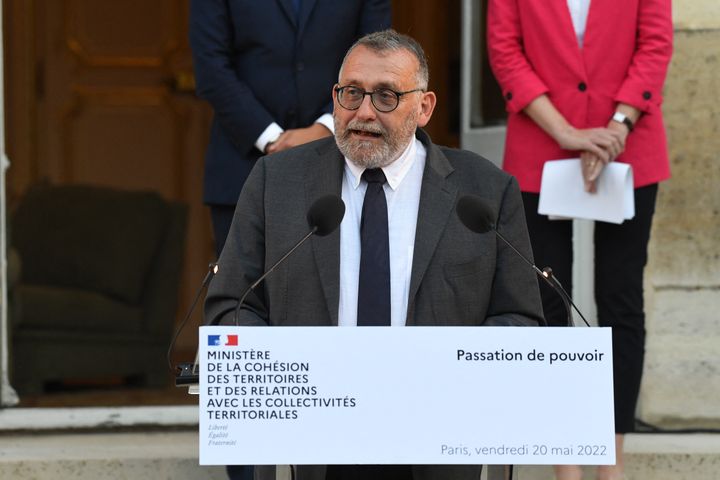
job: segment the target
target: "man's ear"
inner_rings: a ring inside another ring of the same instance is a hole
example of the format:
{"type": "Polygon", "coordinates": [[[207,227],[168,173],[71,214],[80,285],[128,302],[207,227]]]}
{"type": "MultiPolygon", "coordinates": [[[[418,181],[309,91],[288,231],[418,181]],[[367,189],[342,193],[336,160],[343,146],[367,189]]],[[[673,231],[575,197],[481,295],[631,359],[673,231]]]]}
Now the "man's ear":
{"type": "Polygon", "coordinates": [[[435,94],[431,91],[422,94],[422,98],[419,106],[420,112],[418,118],[418,126],[422,128],[429,122],[435,107],[437,99],[435,94]]]}

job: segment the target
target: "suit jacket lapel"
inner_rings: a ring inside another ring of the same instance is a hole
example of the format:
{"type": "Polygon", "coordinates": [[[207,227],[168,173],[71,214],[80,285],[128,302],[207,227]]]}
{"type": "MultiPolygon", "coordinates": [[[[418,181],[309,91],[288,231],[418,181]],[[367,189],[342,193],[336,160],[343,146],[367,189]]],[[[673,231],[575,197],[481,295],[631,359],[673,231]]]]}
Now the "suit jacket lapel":
{"type": "MultiPolygon", "coordinates": [[[[549,18],[554,18],[559,23],[558,28],[558,32],[563,38],[564,48],[568,48],[568,52],[572,55],[574,65],[578,74],[583,74],[584,70],[583,54],[583,50],[578,43],[569,6],[566,0],[557,0],[554,2],[548,2],[546,7],[551,8],[555,7],[557,11],[548,13],[549,18]]],[[[593,4],[600,3],[596,1],[591,1],[591,9],[593,4]]],[[[587,35],[587,27],[586,29],[586,37],[587,35]]]]}
{"type": "MultiPolygon", "coordinates": [[[[591,1],[589,8],[584,37],[584,46],[590,44],[592,48],[595,39],[596,33],[602,34],[603,30],[607,28],[606,25],[613,13],[607,14],[617,8],[634,8],[628,4],[603,1],[591,1]]],[[[583,46],[582,53],[583,57],[585,56],[587,49],[583,46]]],[[[602,44],[598,41],[598,49],[602,49],[602,44]]],[[[603,54],[606,52],[603,49],[603,54]]]]}
{"type": "Polygon", "coordinates": [[[300,9],[299,13],[296,17],[293,7],[293,0],[277,0],[288,19],[296,29],[297,34],[295,38],[301,38],[308,20],[312,13],[316,3],[316,0],[301,0],[300,9]]]}
{"type": "Polygon", "coordinates": [[[312,12],[315,6],[316,0],[302,0],[300,9],[299,18],[299,22],[297,38],[301,38],[304,32],[305,27],[312,12]]]}
{"type": "Polygon", "coordinates": [[[431,259],[435,251],[449,219],[453,214],[457,195],[457,187],[448,182],[447,178],[454,170],[447,159],[437,146],[431,143],[430,139],[422,130],[418,130],[418,137],[427,149],[427,158],[422,183],[415,239],[415,243],[409,293],[408,304],[407,325],[414,324],[413,306],[415,297],[431,259]]]}
{"type": "MultiPolygon", "coordinates": [[[[331,234],[324,237],[312,236],[312,247],[330,317],[333,325],[337,326],[338,322],[340,267],[340,229],[338,228],[331,234]]],[[[344,168],[344,159],[333,141],[324,143],[316,149],[318,157],[314,166],[317,167],[308,170],[305,175],[306,193],[306,210],[310,207],[314,201],[323,196],[330,194],[341,196],[341,185],[344,168]]]]}
{"type": "MultiPolygon", "coordinates": [[[[285,14],[294,27],[298,28],[297,27],[298,24],[296,16],[294,12],[292,0],[276,0],[280,5],[285,14]]],[[[272,28],[269,25],[268,28],[272,28]]]]}

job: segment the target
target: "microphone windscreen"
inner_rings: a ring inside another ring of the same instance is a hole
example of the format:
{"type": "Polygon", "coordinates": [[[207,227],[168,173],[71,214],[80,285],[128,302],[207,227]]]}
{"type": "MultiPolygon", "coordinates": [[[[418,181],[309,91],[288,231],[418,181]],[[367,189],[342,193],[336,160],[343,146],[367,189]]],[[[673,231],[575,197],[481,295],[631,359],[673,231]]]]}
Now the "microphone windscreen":
{"type": "Polygon", "coordinates": [[[477,233],[484,233],[494,229],[494,216],[491,206],[483,199],[474,195],[465,195],[458,200],[456,207],[456,211],[462,223],[469,229],[477,233]]]}
{"type": "Polygon", "coordinates": [[[315,234],[319,236],[324,236],[333,232],[340,224],[343,218],[345,211],[345,205],[341,198],[336,195],[328,195],[319,198],[312,204],[307,214],[307,219],[308,223],[311,228],[317,228],[315,234]]]}

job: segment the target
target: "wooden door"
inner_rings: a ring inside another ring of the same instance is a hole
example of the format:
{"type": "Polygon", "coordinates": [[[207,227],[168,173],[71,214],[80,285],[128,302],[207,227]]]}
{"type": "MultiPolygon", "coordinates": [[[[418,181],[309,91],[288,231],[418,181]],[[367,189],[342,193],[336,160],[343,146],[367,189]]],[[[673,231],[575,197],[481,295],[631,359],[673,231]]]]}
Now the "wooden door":
{"type": "MultiPolygon", "coordinates": [[[[190,51],[187,39],[188,5],[187,0],[4,0],[6,67],[6,117],[8,152],[12,165],[8,173],[9,204],[35,182],[46,180],[54,184],[81,183],[132,190],[154,190],[169,199],[183,202],[189,206],[187,245],[178,316],[185,311],[206,271],[208,262],[214,258],[209,215],[201,200],[203,157],[209,129],[210,109],[194,96],[190,51]]],[[[179,341],[181,349],[193,350],[196,344],[196,328],[201,313],[197,311],[193,321],[179,341]]]]}
{"type": "Polygon", "coordinates": [[[393,28],[416,39],[424,49],[428,62],[430,73],[430,81],[429,88],[436,93],[438,100],[432,119],[425,129],[430,135],[435,143],[455,147],[459,146],[460,118],[460,59],[461,8],[460,0],[424,0],[420,3],[416,0],[392,0],[393,28]]]}

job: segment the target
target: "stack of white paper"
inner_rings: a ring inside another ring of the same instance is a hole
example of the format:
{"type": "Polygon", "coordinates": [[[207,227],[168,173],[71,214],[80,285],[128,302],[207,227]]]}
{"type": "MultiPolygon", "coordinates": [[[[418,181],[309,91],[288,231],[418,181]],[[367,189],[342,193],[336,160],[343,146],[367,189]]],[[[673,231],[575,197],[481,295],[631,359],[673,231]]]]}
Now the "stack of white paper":
{"type": "Polygon", "coordinates": [[[547,215],[553,218],[575,218],[596,220],[619,224],[625,220],[633,218],[635,214],[632,167],[627,163],[612,162],[605,166],[597,181],[597,191],[593,193],[585,192],[580,159],[565,159],[545,162],[543,172],[538,210],[539,214],[547,215]]]}

